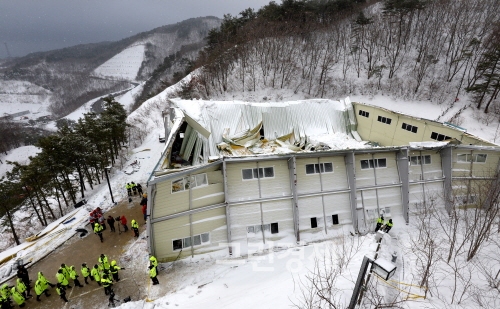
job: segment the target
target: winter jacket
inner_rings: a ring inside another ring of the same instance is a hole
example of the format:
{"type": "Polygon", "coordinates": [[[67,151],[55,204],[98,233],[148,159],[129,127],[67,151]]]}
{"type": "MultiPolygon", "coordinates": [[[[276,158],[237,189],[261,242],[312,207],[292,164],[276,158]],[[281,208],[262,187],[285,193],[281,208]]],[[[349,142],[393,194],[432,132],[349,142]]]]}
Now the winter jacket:
{"type": "Polygon", "coordinates": [[[17,291],[15,287],[14,287],[11,289],[12,297],[17,304],[21,306],[22,305],[24,304],[25,300],[24,296],[20,293],[17,291]]]}
{"type": "Polygon", "coordinates": [[[147,206],[148,205],[144,204],[143,203],[142,210],[143,215],[146,215],[147,211],[147,206]]]}
{"type": "Polygon", "coordinates": [[[72,267],[71,265],[70,270],[70,275],[71,279],[75,280],[75,279],[79,277],[79,276],[76,271],[73,265],[72,267]]]}
{"type": "Polygon", "coordinates": [[[108,259],[106,255],[105,255],[101,257],[99,257],[98,262],[102,265],[103,269],[109,270],[110,266],[108,259]]]}
{"type": "Polygon", "coordinates": [[[57,273],[56,276],[57,279],[59,283],[60,283],[64,286],[68,285],[69,283],[65,276],[61,273],[57,273]]]}
{"type": "Polygon", "coordinates": [[[101,280],[101,276],[100,271],[99,269],[94,267],[93,269],[92,267],[91,274],[96,281],[100,281],[101,280]]]}
{"type": "Polygon", "coordinates": [[[84,278],[88,277],[90,274],[90,269],[86,266],[82,266],[81,268],[81,272],[84,278]]]}
{"type": "Polygon", "coordinates": [[[23,281],[19,278],[18,278],[16,282],[16,288],[19,293],[21,293],[25,292],[27,288],[26,287],[26,286],[23,281]]]}
{"type": "Polygon", "coordinates": [[[139,227],[138,223],[133,219],[131,222],[131,227],[134,229],[138,229],[139,227]]]}
{"type": "Polygon", "coordinates": [[[120,219],[120,220],[122,224],[122,225],[126,225],[127,224],[127,220],[125,216],[121,216],[120,219]]]}
{"type": "Polygon", "coordinates": [[[102,283],[103,287],[107,287],[111,285],[112,285],[112,281],[109,279],[105,277],[102,277],[101,280],[101,285],[102,283]]]}
{"type": "Polygon", "coordinates": [[[99,223],[96,223],[94,226],[94,233],[98,234],[102,232],[103,230],[102,224],[101,226],[99,223]]]}
{"type": "Polygon", "coordinates": [[[114,259],[111,263],[111,265],[110,270],[112,274],[116,274],[118,271],[119,270],[122,268],[120,267],[117,265],[116,266],[116,262],[114,259]]]}
{"type": "Polygon", "coordinates": [[[151,267],[149,273],[150,273],[150,277],[153,278],[155,278],[157,275],[156,267],[151,267]]]}
{"type": "Polygon", "coordinates": [[[109,216],[107,219],[107,223],[111,226],[113,226],[115,222],[115,219],[113,217],[109,216]]]}
{"type": "Polygon", "coordinates": [[[141,200],[140,205],[147,205],[148,199],[145,197],[144,196],[141,200]]]}
{"type": "Polygon", "coordinates": [[[36,295],[40,295],[45,291],[46,287],[40,279],[38,279],[35,284],[35,289],[36,295]]]}

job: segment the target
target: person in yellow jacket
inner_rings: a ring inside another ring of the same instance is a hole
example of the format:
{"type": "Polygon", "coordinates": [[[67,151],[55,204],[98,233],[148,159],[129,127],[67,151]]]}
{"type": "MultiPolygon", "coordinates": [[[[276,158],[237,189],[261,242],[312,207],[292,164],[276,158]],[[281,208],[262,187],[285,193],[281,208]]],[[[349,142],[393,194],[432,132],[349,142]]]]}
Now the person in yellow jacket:
{"type": "Polygon", "coordinates": [[[60,269],[62,270],[65,277],[68,281],[68,283],[71,277],[70,276],[70,267],[69,267],[63,263],[62,262],[60,269]]]}
{"type": "Polygon", "coordinates": [[[117,265],[115,260],[114,260],[111,262],[110,271],[113,277],[113,280],[117,282],[120,280],[118,275],[118,271],[126,268],[122,268],[117,265]]]}
{"type": "Polygon", "coordinates": [[[109,260],[107,256],[103,254],[102,253],[98,259],[99,264],[100,263],[102,269],[104,270],[108,270],[110,269],[110,265],[109,260]]]}
{"type": "Polygon", "coordinates": [[[56,291],[60,297],[60,298],[66,302],[68,302],[67,298],[66,297],[66,293],[64,285],[63,287],[59,282],[57,285],[56,291]]]}
{"type": "Polygon", "coordinates": [[[90,270],[86,264],[87,263],[83,263],[81,269],[82,276],[84,277],[84,280],[86,284],[89,284],[87,280],[90,277],[92,281],[93,280],[95,279],[91,276],[90,275],[90,270]]]}
{"type": "Polygon", "coordinates": [[[76,286],[83,287],[83,285],[81,285],[78,279],[79,275],[78,275],[74,266],[71,266],[70,269],[69,274],[70,272],[70,277],[73,281],[75,285],[76,286]]]}
{"type": "Polygon", "coordinates": [[[22,294],[25,299],[27,298],[26,291],[27,290],[26,286],[20,277],[16,281],[16,290],[21,294],[22,294]]]}
{"type": "Polygon", "coordinates": [[[375,231],[376,233],[384,224],[384,218],[382,214],[377,220],[375,231]]]}
{"type": "Polygon", "coordinates": [[[69,285],[69,281],[66,278],[64,274],[62,269],[59,269],[56,275],[57,280],[60,285],[66,289],[67,288],[72,286],[69,285]]]}
{"type": "Polygon", "coordinates": [[[127,183],[125,187],[126,187],[127,191],[129,197],[132,196],[132,185],[129,183],[127,183]]]}
{"type": "Polygon", "coordinates": [[[94,266],[91,271],[91,274],[94,279],[98,284],[100,287],[101,285],[101,270],[97,264],[94,266]]]}
{"type": "Polygon", "coordinates": [[[95,223],[93,229],[95,234],[99,236],[101,243],[103,242],[103,237],[102,233],[104,229],[102,225],[98,223],[95,223]]]}
{"type": "Polygon", "coordinates": [[[47,298],[48,297],[52,294],[50,294],[48,292],[47,286],[48,281],[45,281],[45,282],[41,279],[40,278],[36,281],[35,286],[35,291],[37,296],[36,299],[38,301],[42,301],[40,300],[40,296],[43,292],[47,298]]]}
{"type": "Polygon", "coordinates": [[[38,280],[40,280],[45,286],[49,285],[49,286],[53,287],[56,285],[51,283],[50,283],[43,274],[42,272],[38,272],[38,280]]]}
{"type": "Polygon", "coordinates": [[[105,295],[109,295],[111,291],[112,283],[112,282],[107,276],[103,276],[101,279],[101,283],[104,288],[105,294],[105,295]]]}
{"type": "Polygon", "coordinates": [[[157,272],[158,270],[157,271],[158,262],[155,256],[152,255],[149,259],[150,261],[150,265],[154,266],[156,269],[157,272]]]}
{"type": "Polygon", "coordinates": [[[25,298],[22,294],[17,291],[16,287],[12,287],[11,291],[12,297],[14,300],[21,308],[25,306],[25,298]]]}
{"type": "Polygon", "coordinates": [[[131,226],[134,232],[134,237],[139,237],[139,226],[135,219],[134,218],[131,222],[131,226]]]}
{"type": "Polygon", "coordinates": [[[149,266],[149,272],[151,280],[152,278],[153,285],[155,285],[159,284],[159,282],[157,278],[157,274],[156,267],[155,267],[152,265],[149,266]]]}

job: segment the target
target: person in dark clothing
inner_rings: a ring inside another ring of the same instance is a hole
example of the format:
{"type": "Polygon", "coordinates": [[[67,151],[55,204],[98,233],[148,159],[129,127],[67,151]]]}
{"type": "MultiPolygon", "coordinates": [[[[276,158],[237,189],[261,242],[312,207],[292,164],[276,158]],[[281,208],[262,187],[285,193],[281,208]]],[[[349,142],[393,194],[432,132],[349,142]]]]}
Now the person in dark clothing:
{"type": "Polygon", "coordinates": [[[389,219],[389,221],[386,225],[385,228],[385,232],[388,233],[391,229],[393,225],[392,219],[389,219]]]}
{"type": "Polygon", "coordinates": [[[60,297],[60,298],[66,302],[68,302],[67,298],[66,297],[66,292],[64,287],[59,283],[57,285],[56,291],[60,297]]]}
{"type": "Polygon", "coordinates": [[[375,231],[376,233],[384,224],[384,218],[382,214],[377,220],[375,231]]]}
{"type": "Polygon", "coordinates": [[[139,196],[143,195],[143,193],[142,186],[138,183],[136,184],[137,188],[137,189],[139,196]]]}
{"type": "Polygon", "coordinates": [[[133,193],[135,195],[137,195],[137,185],[133,182],[131,182],[133,193]]]}
{"type": "Polygon", "coordinates": [[[21,279],[25,285],[26,287],[27,297],[31,296],[30,289],[31,291],[30,281],[28,271],[25,266],[29,264],[31,262],[29,262],[25,264],[18,265],[17,277],[21,279]]]}
{"type": "Polygon", "coordinates": [[[110,227],[111,232],[115,232],[116,231],[115,229],[114,222],[115,224],[115,220],[110,214],[107,219],[107,222],[110,227]]]}
{"type": "Polygon", "coordinates": [[[113,290],[111,290],[109,296],[109,298],[108,307],[112,307],[112,308],[116,306],[115,303],[115,301],[120,301],[114,298],[115,295],[113,290]]]}

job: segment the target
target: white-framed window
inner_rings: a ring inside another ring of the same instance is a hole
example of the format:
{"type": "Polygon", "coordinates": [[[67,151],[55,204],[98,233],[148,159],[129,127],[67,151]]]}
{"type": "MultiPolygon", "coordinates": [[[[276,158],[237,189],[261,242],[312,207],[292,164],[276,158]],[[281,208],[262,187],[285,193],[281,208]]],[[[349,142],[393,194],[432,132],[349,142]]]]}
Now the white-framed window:
{"type": "Polygon", "coordinates": [[[364,110],[359,110],[359,115],[365,117],[369,118],[367,117],[369,117],[369,112],[363,111],[364,110]]]}
{"type": "Polygon", "coordinates": [[[409,161],[410,165],[414,166],[417,165],[422,165],[422,164],[426,165],[431,164],[431,155],[425,155],[421,156],[411,156],[409,157],[409,161]]]}
{"type": "Polygon", "coordinates": [[[305,166],[306,174],[310,174],[327,173],[333,173],[333,163],[321,163],[317,164],[306,164],[305,166]]]}
{"type": "Polygon", "coordinates": [[[172,181],[172,193],[178,192],[186,190],[189,190],[189,188],[194,188],[208,185],[208,181],[206,172],[202,174],[194,175],[192,176],[188,176],[178,179],[172,181]]]}
{"type": "Polygon", "coordinates": [[[209,233],[204,233],[202,234],[194,235],[193,237],[189,237],[177,239],[172,240],[173,249],[174,251],[179,250],[186,248],[191,247],[191,243],[194,246],[204,245],[210,242],[210,238],[209,233]]]}
{"type": "Polygon", "coordinates": [[[274,167],[265,167],[263,168],[243,169],[242,170],[242,179],[245,180],[251,180],[261,178],[274,178],[274,167]]]}
{"type": "Polygon", "coordinates": [[[452,139],[451,137],[441,134],[440,134],[436,132],[432,132],[430,138],[438,141],[448,140],[452,139]]]}
{"type": "Polygon", "coordinates": [[[487,154],[457,154],[457,162],[462,162],[460,163],[468,162],[485,163],[487,158],[487,154]]]}
{"type": "Polygon", "coordinates": [[[383,168],[387,167],[386,162],[386,158],[381,158],[377,159],[361,160],[360,161],[361,165],[361,169],[383,168]]]}
{"type": "Polygon", "coordinates": [[[278,233],[278,223],[272,223],[270,224],[247,226],[247,234],[256,233],[254,234],[259,233],[263,231],[270,231],[272,235],[278,233]]]}
{"type": "Polygon", "coordinates": [[[390,125],[392,121],[392,119],[390,118],[385,117],[381,116],[378,116],[378,117],[377,121],[390,125]]]}
{"type": "Polygon", "coordinates": [[[405,123],[402,124],[402,129],[409,131],[413,133],[417,133],[418,127],[405,123]]]}

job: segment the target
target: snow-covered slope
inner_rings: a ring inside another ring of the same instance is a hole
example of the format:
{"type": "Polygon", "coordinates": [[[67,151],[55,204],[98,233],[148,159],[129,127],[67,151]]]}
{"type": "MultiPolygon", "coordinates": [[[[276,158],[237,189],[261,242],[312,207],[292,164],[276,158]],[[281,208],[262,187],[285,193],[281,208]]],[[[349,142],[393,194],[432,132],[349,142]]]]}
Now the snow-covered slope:
{"type": "Polygon", "coordinates": [[[107,61],[94,70],[94,76],[106,78],[117,79],[122,79],[131,81],[135,80],[138,72],[144,59],[144,54],[145,46],[142,44],[138,44],[129,47],[124,50],[107,61]]]}

